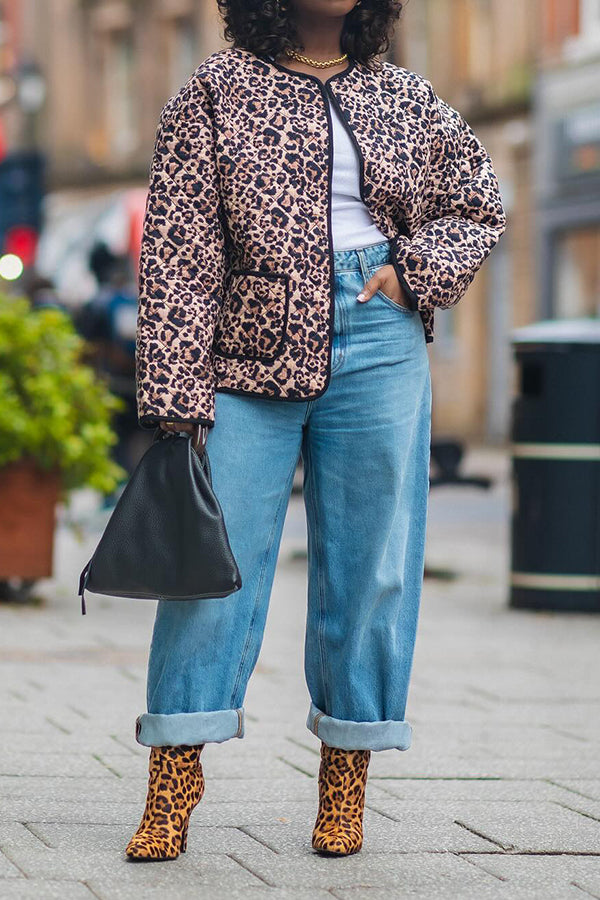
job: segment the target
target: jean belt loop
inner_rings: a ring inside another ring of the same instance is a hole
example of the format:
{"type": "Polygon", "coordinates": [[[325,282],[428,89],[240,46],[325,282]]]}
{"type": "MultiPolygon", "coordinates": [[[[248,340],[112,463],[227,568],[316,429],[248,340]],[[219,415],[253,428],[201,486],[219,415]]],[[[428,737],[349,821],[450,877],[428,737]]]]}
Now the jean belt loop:
{"type": "Polygon", "coordinates": [[[359,248],[355,251],[357,255],[358,264],[362,277],[365,282],[368,280],[367,269],[367,262],[366,253],[364,248],[359,248]]]}

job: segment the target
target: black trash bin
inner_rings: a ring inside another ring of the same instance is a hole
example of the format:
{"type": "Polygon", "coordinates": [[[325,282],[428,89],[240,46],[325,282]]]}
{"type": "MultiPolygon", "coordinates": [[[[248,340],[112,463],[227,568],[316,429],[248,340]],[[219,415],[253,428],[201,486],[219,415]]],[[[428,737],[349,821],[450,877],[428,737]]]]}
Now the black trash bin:
{"type": "Polygon", "coordinates": [[[543,321],[514,330],[511,336],[518,368],[518,386],[512,409],[512,483],[513,497],[511,547],[510,606],[521,608],[589,612],[600,612],[600,318],[543,321]]]}

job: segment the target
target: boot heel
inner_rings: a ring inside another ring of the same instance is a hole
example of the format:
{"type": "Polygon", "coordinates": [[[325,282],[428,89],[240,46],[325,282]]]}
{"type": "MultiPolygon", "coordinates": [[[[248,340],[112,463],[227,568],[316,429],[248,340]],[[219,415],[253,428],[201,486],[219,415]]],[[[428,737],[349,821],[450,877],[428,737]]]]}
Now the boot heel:
{"type": "Polygon", "coordinates": [[[181,836],[180,853],[185,853],[187,849],[188,827],[187,821],[183,828],[181,836]]]}

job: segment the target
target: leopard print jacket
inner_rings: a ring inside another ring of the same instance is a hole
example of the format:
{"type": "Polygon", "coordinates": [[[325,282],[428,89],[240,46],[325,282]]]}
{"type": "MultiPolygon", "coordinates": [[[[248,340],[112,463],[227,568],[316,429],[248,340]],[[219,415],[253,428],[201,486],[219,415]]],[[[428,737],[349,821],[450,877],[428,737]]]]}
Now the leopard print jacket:
{"type": "Polygon", "coordinates": [[[316,398],[325,392],[330,378],[334,287],[330,197],[332,169],[332,128],[328,99],[335,103],[353,139],[361,161],[361,196],[377,226],[390,241],[395,272],[413,309],[419,310],[426,342],[432,342],[434,309],[455,305],[506,228],[497,179],[487,152],[460,114],[437,96],[428,80],[385,60],[377,72],[352,59],[348,67],[323,83],[315,75],[299,73],[247,50],[229,47],[209,55],[162,111],[157,129],[143,231],[140,263],[136,361],[138,417],[143,428],[165,419],[214,425],[214,390],[238,392],[274,399],[297,401],[316,398]]]}

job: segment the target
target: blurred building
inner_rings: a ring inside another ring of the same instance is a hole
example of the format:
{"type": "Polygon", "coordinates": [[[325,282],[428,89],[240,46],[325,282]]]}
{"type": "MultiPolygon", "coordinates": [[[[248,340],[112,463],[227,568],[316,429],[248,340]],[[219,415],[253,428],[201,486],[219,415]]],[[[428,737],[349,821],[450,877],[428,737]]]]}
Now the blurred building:
{"type": "Polygon", "coordinates": [[[23,133],[23,115],[19,101],[17,85],[17,74],[20,60],[27,56],[22,44],[21,29],[22,19],[19,0],[0,0],[0,159],[3,159],[9,150],[23,145],[25,137],[23,133]]]}
{"type": "Polygon", "coordinates": [[[211,0],[149,0],[134,3],[129,0],[16,0],[23,53],[42,66],[47,85],[47,99],[41,118],[43,143],[49,155],[51,182],[54,188],[79,185],[88,188],[95,185],[139,180],[147,177],[150,145],[153,141],[158,111],[167,98],[180,87],[202,58],[219,45],[219,31],[216,13],[211,0]]]}
{"type": "Polygon", "coordinates": [[[55,282],[63,300],[74,307],[90,297],[98,286],[87,262],[95,244],[104,243],[116,254],[129,254],[133,271],[136,267],[150,158],[160,108],[175,93],[203,58],[222,44],[220,23],[213,0],[27,0],[0,0],[0,73],[9,72],[8,83],[19,82],[18,72],[40,72],[46,101],[34,115],[25,111],[17,96],[3,106],[0,94],[0,148],[2,131],[9,149],[37,146],[46,153],[48,194],[45,205],[46,224],[39,247],[38,268],[55,282]]]}
{"type": "Polygon", "coordinates": [[[436,311],[436,336],[431,357],[434,391],[433,425],[435,434],[456,434],[466,438],[503,441],[508,434],[513,371],[508,331],[536,319],[532,119],[537,41],[539,25],[537,0],[515,3],[510,0],[421,0],[407,4],[399,31],[398,62],[428,77],[439,95],[460,110],[490,152],[498,174],[509,221],[507,231],[467,293],[454,309],[436,311]]]}
{"type": "Polygon", "coordinates": [[[600,0],[544,0],[542,7],[541,61],[536,100],[536,176],[539,283],[539,311],[545,317],[600,316],[600,0]]]}

